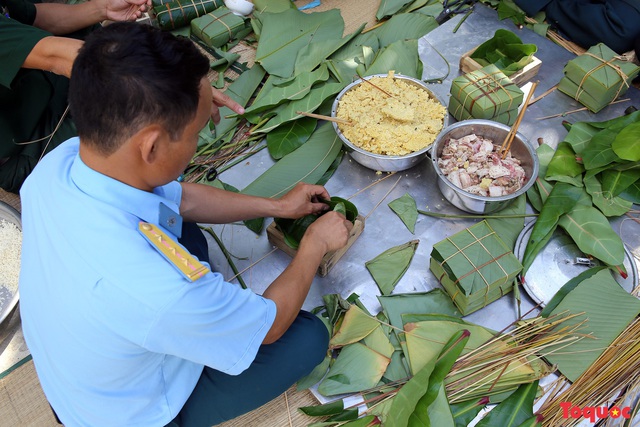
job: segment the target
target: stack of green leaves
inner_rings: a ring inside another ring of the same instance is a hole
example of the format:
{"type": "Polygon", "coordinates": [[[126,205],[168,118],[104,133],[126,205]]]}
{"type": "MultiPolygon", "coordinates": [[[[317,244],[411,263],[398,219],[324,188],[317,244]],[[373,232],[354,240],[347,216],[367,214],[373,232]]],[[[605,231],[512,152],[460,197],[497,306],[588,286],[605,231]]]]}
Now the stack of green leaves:
{"type": "Polygon", "coordinates": [[[523,69],[527,64],[531,62],[533,56],[537,51],[537,46],[533,44],[524,44],[518,36],[509,30],[503,29],[498,29],[492,38],[481,44],[470,56],[470,57],[483,66],[493,64],[507,76],[509,76],[523,69]]]}
{"type": "Polygon", "coordinates": [[[539,174],[535,184],[527,193],[528,200],[540,214],[534,226],[523,257],[524,272],[528,269],[536,256],[544,247],[558,226],[562,227],[572,238],[580,250],[625,274],[623,263],[625,255],[624,246],[621,239],[611,226],[608,218],[623,215],[631,209],[633,203],[640,203],[640,111],[605,122],[579,122],[570,126],[570,130],[564,141],[560,143],[555,151],[544,143],[537,150],[540,165],[539,174]]]}
{"type": "Polygon", "coordinates": [[[501,71],[495,65],[491,64],[454,79],[452,83],[448,110],[458,121],[473,118],[494,120],[509,125],[514,123],[518,113],[518,108],[523,99],[523,92],[501,71]]]}
{"type": "MultiPolygon", "coordinates": [[[[366,425],[375,420],[386,426],[417,426],[432,425],[442,427],[468,424],[488,402],[501,403],[482,426],[508,425],[517,426],[533,418],[532,405],[537,389],[537,379],[549,374],[549,367],[534,354],[557,337],[548,335],[550,321],[541,318],[516,329],[513,336],[499,334],[459,318],[459,313],[445,293],[438,289],[426,293],[400,294],[378,297],[384,310],[373,317],[354,294],[344,301],[339,295],[325,295],[322,317],[331,333],[330,350],[325,359],[309,376],[299,382],[298,387],[309,387],[320,381],[317,391],[327,397],[358,392],[366,404],[365,415],[358,421],[366,425]]],[[[299,409],[308,415],[330,417],[316,425],[329,426],[337,425],[356,426],[355,419],[364,414],[353,403],[359,399],[338,399],[331,403],[299,409]]]]}
{"type": "Polygon", "coordinates": [[[242,17],[235,14],[225,7],[220,7],[215,10],[205,15],[192,20],[191,23],[191,33],[203,41],[210,47],[221,47],[234,38],[236,34],[245,28],[245,21],[242,17]]]}
{"type": "Polygon", "coordinates": [[[182,27],[189,24],[193,19],[206,14],[224,5],[223,0],[175,0],[155,7],[153,10],[158,26],[164,30],[171,30],[182,27]]]}
{"type": "Polygon", "coordinates": [[[558,84],[558,89],[581,103],[595,114],[625,92],[629,88],[631,81],[640,73],[640,67],[629,61],[622,61],[615,52],[600,42],[591,48],[584,54],[568,62],[564,69],[564,76],[558,84]]]}
{"type": "Polygon", "coordinates": [[[484,220],[435,244],[431,253],[430,268],[462,313],[466,315],[484,307],[512,290],[514,278],[521,272],[522,266],[511,250],[484,220]]]}

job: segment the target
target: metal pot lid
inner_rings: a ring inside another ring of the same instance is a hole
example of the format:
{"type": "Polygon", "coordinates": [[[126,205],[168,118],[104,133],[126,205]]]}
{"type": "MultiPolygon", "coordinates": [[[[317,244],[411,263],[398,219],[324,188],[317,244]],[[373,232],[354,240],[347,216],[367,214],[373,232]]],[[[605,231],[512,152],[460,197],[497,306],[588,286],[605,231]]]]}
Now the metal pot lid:
{"type": "MultiPolygon", "coordinates": [[[[19,299],[19,294],[18,289],[12,290],[0,283],[0,325],[10,315],[17,304],[19,299]]],[[[0,219],[15,224],[20,230],[22,229],[21,224],[20,213],[12,207],[4,202],[0,201],[0,219]]]]}
{"type": "MultiPolygon", "coordinates": [[[[598,259],[589,259],[577,246],[571,237],[559,227],[554,233],[549,241],[537,256],[526,273],[523,286],[531,298],[542,306],[546,305],[561,287],[568,281],[589,268],[603,264],[598,259]]],[[[625,279],[617,273],[611,270],[613,277],[626,292],[631,292],[638,283],[638,269],[634,257],[625,245],[625,254],[624,265],[629,276],[625,279]]],[[[535,221],[532,221],[525,225],[516,242],[514,252],[517,257],[522,261],[527,243],[530,237],[535,221]]]]}

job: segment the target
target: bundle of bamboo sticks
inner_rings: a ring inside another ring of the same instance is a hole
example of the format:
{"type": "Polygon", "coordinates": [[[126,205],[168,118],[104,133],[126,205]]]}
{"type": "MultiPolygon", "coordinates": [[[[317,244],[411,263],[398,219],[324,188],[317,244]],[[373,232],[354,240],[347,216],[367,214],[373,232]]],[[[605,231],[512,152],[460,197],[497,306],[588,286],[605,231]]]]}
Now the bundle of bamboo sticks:
{"type": "Polygon", "coordinates": [[[574,418],[565,418],[560,403],[569,402],[574,406],[581,408],[590,407],[606,407],[620,393],[625,394],[627,390],[632,391],[640,381],[640,318],[637,317],[616,339],[590,367],[572,384],[567,387],[568,381],[563,384],[557,384],[550,392],[539,411],[544,417],[543,426],[575,426],[584,421],[584,417],[574,418]]]}

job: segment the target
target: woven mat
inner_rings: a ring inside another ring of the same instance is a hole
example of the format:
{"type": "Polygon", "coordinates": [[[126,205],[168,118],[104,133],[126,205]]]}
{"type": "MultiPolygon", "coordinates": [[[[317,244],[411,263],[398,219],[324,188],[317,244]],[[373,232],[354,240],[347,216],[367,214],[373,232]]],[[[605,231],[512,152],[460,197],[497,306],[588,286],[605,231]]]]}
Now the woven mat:
{"type": "MultiPolygon", "coordinates": [[[[40,386],[32,360],[28,361],[14,370],[11,374],[0,380],[0,424],[4,426],[39,427],[54,427],[58,426],[40,386]]],[[[298,407],[316,404],[315,400],[309,392],[296,392],[294,386],[285,393],[259,409],[218,426],[223,427],[284,427],[291,426],[298,427],[305,426],[314,420],[297,411],[298,407]]]]}
{"type": "Polygon", "coordinates": [[[0,188],[0,201],[2,201],[8,204],[20,212],[21,212],[21,204],[19,196],[16,194],[8,192],[0,188]]]}

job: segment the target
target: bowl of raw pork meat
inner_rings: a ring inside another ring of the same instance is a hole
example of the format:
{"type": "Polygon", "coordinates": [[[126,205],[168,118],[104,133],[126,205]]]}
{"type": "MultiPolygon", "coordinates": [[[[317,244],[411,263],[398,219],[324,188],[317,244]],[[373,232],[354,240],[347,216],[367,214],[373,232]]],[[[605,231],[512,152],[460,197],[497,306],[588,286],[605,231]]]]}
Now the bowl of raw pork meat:
{"type": "Polygon", "coordinates": [[[526,138],[518,132],[513,139],[510,148],[505,154],[502,149],[503,142],[510,132],[510,127],[497,122],[487,120],[473,119],[458,122],[445,128],[437,137],[432,147],[431,157],[438,179],[438,186],[444,197],[455,206],[469,213],[488,214],[501,210],[519,196],[526,192],[533,184],[538,174],[539,164],[535,151],[526,138]]]}

